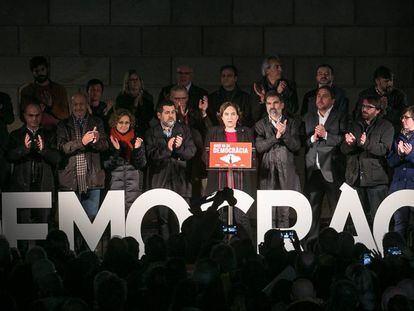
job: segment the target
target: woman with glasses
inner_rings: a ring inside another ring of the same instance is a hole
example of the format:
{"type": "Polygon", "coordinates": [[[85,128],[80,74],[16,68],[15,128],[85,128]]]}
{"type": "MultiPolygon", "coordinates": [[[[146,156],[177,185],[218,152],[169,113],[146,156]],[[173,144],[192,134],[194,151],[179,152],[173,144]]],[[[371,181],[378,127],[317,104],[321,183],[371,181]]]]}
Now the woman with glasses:
{"type": "MultiPolygon", "coordinates": [[[[393,179],[390,188],[390,193],[404,189],[414,189],[414,153],[413,149],[414,141],[414,106],[410,106],[405,109],[401,117],[401,124],[402,128],[400,133],[394,141],[392,150],[388,157],[388,163],[394,170],[393,179]]],[[[397,210],[394,215],[394,222],[395,220],[394,230],[399,233],[404,237],[406,236],[410,218],[414,215],[414,207],[405,206],[397,210]]]]}
{"type": "Polygon", "coordinates": [[[143,170],[146,165],[146,160],[144,144],[143,140],[137,136],[134,130],[135,118],[128,109],[119,109],[112,116],[110,120],[110,138],[111,146],[108,158],[105,162],[105,167],[110,173],[110,190],[125,190],[125,204],[127,213],[130,207],[135,200],[143,191],[143,170]]]}
{"type": "Polygon", "coordinates": [[[122,108],[127,109],[133,114],[135,118],[139,118],[140,122],[136,125],[135,130],[139,136],[143,136],[145,132],[150,126],[151,119],[155,116],[154,109],[153,99],[152,95],[145,90],[143,81],[136,69],[131,69],[125,73],[122,91],[117,97],[116,100],[115,110],[122,108]]]}

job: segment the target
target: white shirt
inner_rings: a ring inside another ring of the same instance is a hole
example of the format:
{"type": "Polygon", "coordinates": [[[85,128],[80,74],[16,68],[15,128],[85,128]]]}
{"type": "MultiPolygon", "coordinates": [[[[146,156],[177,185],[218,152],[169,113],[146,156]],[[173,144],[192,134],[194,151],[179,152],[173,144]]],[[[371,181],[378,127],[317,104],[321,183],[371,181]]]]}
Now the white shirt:
{"type": "MultiPolygon", "coordinates": [[[[333,107],[333,106],[327,110],[323,116],[321,114],[319,110],[317,112],[319,120],[319,124],[321,125],[325,125],[325,123],[328,118],[333,107]]],[[[318,152],[316,155],[316,165],[318,169],[320,169],[320,165],[319,161],[318,152]]],[[[315,143],[315,139],[313,135],[311,137],[311,142],[314,143],[315,143]]],[[[328,133],[326,132],[324,139],[325,140],[327,140],[327,137],[328,133]]]]}

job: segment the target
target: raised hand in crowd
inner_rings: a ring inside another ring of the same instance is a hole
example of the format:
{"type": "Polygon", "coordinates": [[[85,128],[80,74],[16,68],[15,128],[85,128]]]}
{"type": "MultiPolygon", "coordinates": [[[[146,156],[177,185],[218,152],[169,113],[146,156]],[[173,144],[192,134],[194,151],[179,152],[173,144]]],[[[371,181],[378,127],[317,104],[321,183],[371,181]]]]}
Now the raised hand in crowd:
{"type": "Polygon", "coordinates": [[[412,145],[409,143],[404,143],[403,141],[399,141],[398,146],[398,150],[397,148],[398,155],[402,156],[407,155],[412,151],[412,145]]]}
{"type": "Polygon", "coordinates": [[[116,150],[119,150],[120,149],[120,145],[118,139],[114,137],[111,134],[110,139],[110,140],[113,146],[116,150]]]}
{"type": "Polygon", "coordinates": [[[283,80],[281,80],[277,87],[277,91],[280,95],[281,94],[283,93],[287,86],[287,82],[283,80]]]}
{"type": "Polygon", "coordinates": [[[175,138],[174,147],[178,149],[179,148],[180,148],[183,142],[183,137],[181,135],[177,135],[175,138]]]}
{"type": "Polygon", "coordinates": [[[360,138],[359,144],[362,145],[364,145],[366,141],[367,136],[366,133],[367,132],[363,132],[360,138]]]}
{"type": "Polygon", "coordinates": [[[356,137],[350,132],[345,134],[345,141],[348,146],[351,146],[355,144],[356,142],[356,137]]]}
{"type": "Polygon", "coordinates": [[[167,145],[169,150],[172,151],[174,147],[175,139],[175,137],[171,137],[168,141],[167,145]]]}
{"type": "Polygon", "coordinates": [[[143,140],[141,138],[137,137],[134,143],[134,148],[137,149],[141,147],[142,145],[143,140]]]}
{"type": "Polygon", "coordinates": [[[203,117],[207,116],[207,111],[206,113],[208,106],[208,98],[207,96],[203,96],[203,98],[199,100],[199,108],[201,112],[203,117]]]}
{"type": "Polygon", "coordinates": [[[37,135],[37,141],[36,141],[38,149],[40,150],[38,151],[42,151],[44,148],[44,142],[41,136],[39,135],[37,135]]]}
{"type": "Polygon", "coordinates": [[[90,143],[96,143],[99,139],[99,132],[98,132],[96,127],[94,127],[92,131],[88,131],[87,134],[86,132],[82,139],[82,144],[86,146],[87,145],[90,143]]]}
{"type": "Polygon", "coordinates": [[[30,149],[31,148],[31,144],[32,142],[30,138],[29,134],[26,133],[24,143],[26,149],[30,149]]]}
{"type": "Polygon", "coordinates": [[[259,96],[261,104],[262,103],[266,102],[265,101],[265,91],[262,85],[254,83],[253,86],[255,93],[259,96]]]}
{"type": "Polygon", "coordinates": [[[324,139],[326,137],[327,133],[325,128],[322,124],[318,124],[315,128],[313,136],[315,141],[316,141],[320,138],[324,139]]]}
{"type": "Polygon", "coordinates": [[[285,133],[287,124],[287,120],[282,121],[284,122],[278,122],[276,125],[277,132],[276,133],[276,138],[278,139],[285,133]]]}

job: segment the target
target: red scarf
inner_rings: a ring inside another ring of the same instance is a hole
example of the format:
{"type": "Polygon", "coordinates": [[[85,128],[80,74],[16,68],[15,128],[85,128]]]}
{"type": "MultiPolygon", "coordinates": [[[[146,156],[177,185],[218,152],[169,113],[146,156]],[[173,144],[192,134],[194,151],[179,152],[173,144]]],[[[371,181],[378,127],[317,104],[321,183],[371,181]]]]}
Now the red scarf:
{"type": "Polygon", "coordinates": [[[134,147],[133,146],[132,142],[135,136],[134,130],[132,129],[131,129],[127,132],[125,134],[121,134],[116,128],[111,128],[110,133],[110,135],[117,139],[120,145],[121,152],[121,156],[124,153],[127,160],[130,161],[130,159],[131,153],[134,147]]]}

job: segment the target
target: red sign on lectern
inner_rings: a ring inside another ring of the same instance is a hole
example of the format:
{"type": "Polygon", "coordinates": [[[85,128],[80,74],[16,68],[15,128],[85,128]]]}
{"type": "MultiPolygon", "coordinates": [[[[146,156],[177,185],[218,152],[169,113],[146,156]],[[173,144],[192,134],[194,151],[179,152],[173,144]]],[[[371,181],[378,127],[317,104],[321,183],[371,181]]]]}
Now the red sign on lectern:
{"type": "Polygon", "coordinates": [[[252,143],[248,142],[210,142],[209,159],[209,168],[252,168],[252,143]]]}

